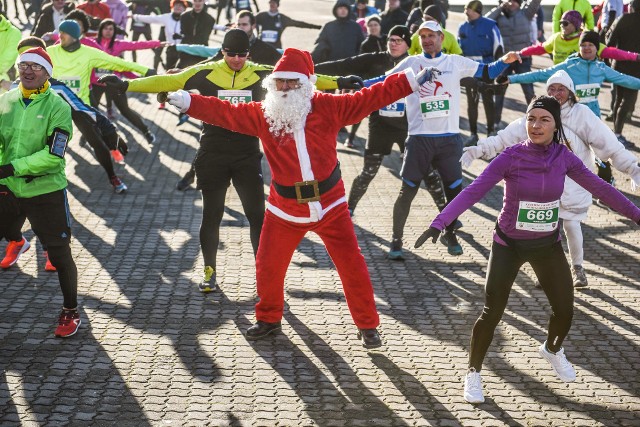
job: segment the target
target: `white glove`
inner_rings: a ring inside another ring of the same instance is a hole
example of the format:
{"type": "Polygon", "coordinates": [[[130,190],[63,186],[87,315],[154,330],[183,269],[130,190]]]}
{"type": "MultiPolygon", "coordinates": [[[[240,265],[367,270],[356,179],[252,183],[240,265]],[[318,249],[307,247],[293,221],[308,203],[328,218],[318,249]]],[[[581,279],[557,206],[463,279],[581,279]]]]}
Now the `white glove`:
{"type": "Polygon", "coordinates": [[[177,108],[181,113],[185,113],[189,109],[191,102],[191,97],[188,91],[182,90],[178,90],[178,91],[171,93],[167,96],[167,102],[171,105],[177,108]]]}
{"type": "Polygon", "coordinates": [[[632,192],[635,192],[640,185],[640,171],[637,171],[631,174],[631,182],[630,184],[632,192]]]}
{"type": "Polygon", "coordinates": [[[463,154],[460,159],[460,164],[461,162],[463,168],[468,168],[472,164],[473,160],[478,159],[482,157],[484,153],[483,152],[482,147],[478,146],[472,146],[468,147],[463,147],[463,154]]]}

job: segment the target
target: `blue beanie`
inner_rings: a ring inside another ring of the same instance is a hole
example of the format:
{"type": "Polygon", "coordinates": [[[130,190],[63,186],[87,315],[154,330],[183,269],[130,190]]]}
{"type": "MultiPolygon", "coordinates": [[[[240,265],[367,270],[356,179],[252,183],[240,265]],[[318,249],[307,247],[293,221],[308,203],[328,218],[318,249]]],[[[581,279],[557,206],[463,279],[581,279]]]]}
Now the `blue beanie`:
{"type": "Polygon", "coordinates": [[[58,28],[59,32],[63,32],[67,34],[75,39],[79,39],[81,35],[81,30],[79,24],[74,20],[65,20],[60,23],[58,28]]]}

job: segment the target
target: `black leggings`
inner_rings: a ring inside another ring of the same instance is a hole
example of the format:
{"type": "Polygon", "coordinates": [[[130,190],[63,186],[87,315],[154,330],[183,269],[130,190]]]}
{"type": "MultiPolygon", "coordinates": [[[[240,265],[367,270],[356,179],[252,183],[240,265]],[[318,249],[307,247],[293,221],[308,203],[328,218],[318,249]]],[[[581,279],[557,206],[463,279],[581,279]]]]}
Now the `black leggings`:
{"type": "Polygon", "coordinates": [[[633,112],[638,95],[638,91],[636,90],[626,88],[615,85],[616,93],[615,102],[613,107],[614,127],[614,132],[617,134],[621,134],[625,123],[631,116],[633,112]]]}
{"type": "Polygon", "coordinates": [[[78,277],[77,268],[71,254],[70,246],[66,245],[64,246],[47,246],[48,256],[51,263],[56,268],[61,289],[63,296],[63,308],[72,309],[77,307],[77,283],[78,277]]]}
{"type": "Polygon", "coordinates": [[[75,125],[87,140],[94,151],[96,158],[107,174],[109,178],[113,177],[115,174],[108,145],[107,144],[98,130],[95,122],[85,113],[74,111],[72,109],[72,118],[75,125]]]}
{"type": "Polygon", "coordinates": [[[560,242],[557,242],[550,247],[532,251],[527,255],[520,255],[512,248],[499,244],[494,241],[492,246],[487,273],[485,291],[485,303],[482,313],[473,327],[470,347],[469,366],[479,372],[497,326],[505,310],[513,283],[522,265],[526,262],[530,263],[551,305],[552,312],[548,325],[547,348],[553,352],[557,352],[562,346],[563,341],[570,330],[573,314],[573,289],[570,268],[560,242]]]}
{"type": "MultiPolygon", "coordinates": [[[[139,130],[144,133],[150,131],[140,115],[129,107],[127,97],[125,93],[115,94],[112,94],[112,100],[122,115],[127,119],[139,130]]],[[[105,87],[96,85],[92,86],[92,92],[93,96],[91,98],[93,108],[98,108],[103,94],[105,93],[105,87]]]]}
{"type": "Polygon", "coordinates": [[[467,86],[466,89],[468,107],[467,107],[470,132],[473,134],[477,134],[478,110],[479,99],[481,95],[485,111],[487,123],[486,124],[488,134],[494,131],[495,117],[495,107],[493,95],[494,95],[493,91],[484,89],[479,91],[477,88],[467,86]]]}
{"type": "MultiPolygon", "coordinates": [[[[200,230],[200,242],[205,265],[216,268],[216,258],[220,239],[219,235],[220,227],[224,212],[227,186],[221,184],[220,188],[203,190],[202,194],[203,202],[203,215],[200,230]]],[[[265,212],[264,191],[262,185],[256,185],[253,179],[246,183],[241,176],[234,176],[232,180],[241,202],[250,227],[250,238],[255,257],[257,251],[265,212]]]]}

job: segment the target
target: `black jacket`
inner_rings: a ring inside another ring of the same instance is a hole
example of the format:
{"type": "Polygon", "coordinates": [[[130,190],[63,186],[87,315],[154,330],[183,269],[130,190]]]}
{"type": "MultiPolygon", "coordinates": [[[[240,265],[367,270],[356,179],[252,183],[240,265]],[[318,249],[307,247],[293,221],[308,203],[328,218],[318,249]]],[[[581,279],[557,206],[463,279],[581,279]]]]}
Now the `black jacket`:
{"type": "Polygon", "coordinates": [[[360,46],[364,40],[364,35],[362,29],[359,24],[349,18],[337,18],[336,13],[336,9],[340,6],[346,6],[349,10],[349,3],[345,0],[338,0],[334,6],[333,12],[336,19],[325,24],[322,28],[316,41],[316,45],[311,53],[314,63],[342,59],[357,55],[360,50],[360,46]]]}
{"type": "MultiPolygon", "coordinates": [[[[33,28],[31,35],[38,37],[42,37],[42,35],[48,32],[52,32],[56,30],[54,26],[53,15],[53,5],[50,3],[42,8],[41,14],[39,16],[37,22],[33,28]]],[[[70,2],[65,2],[63,8],[63,12],[66,16],[70,12],[75,9],[75,4],[70,2]]]]}
{"type": "Polygon", "coordinates": [[[320,29],[321,26],[300,21],[295,20],[279,12],[273,16],[266,12],[261,12],[256,15],[256,23],[258,31],[258,37],[263,41],[277,48],[282,48],[281,38],[283,30],[287,27],[295,27],[313,29],[320,29]],[[270,37],[275,34],[277,38],[275,42],[270,42],[270,37]]]}
{"type": "MultiPolygon", "coordinates": [[[[640,37],[638,37],[638,28],[640,28],[640,12],[635,12],[622,15],[612,26],[607,39],[607,45],[634,52],[640,52],[640,37]]],[[[640,63],[632,61],[613,61],[613,68],[619,72],[640,78],[640,63]]]]}
{"type": "Polygon", "coordinates": [[[387,34],[394,26],[399,25],[406,25],[409,14],[400,7],[392,11],[386,9],[381,15],[381,20],[382,34],[387,34]]]}
{"type": "Polygon", "coordinates": [[[200,13],[195,13],[192,9],[184,12],[180,17],[181,32],[183,36],[182,41],[183,44],[194,44],[207,46],[212,31],[216,20],[207,12],[207,8],[206,4],[200,13]]]}

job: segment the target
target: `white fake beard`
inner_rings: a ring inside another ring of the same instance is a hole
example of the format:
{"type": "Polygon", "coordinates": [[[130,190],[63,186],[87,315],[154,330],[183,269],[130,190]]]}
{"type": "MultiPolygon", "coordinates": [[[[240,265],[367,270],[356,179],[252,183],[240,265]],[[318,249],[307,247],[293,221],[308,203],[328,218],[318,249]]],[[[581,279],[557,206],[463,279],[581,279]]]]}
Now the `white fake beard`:
{"type": "Polygon", "coordinates": [[[285,92],[277,90],[275,82],[271,75],[263,80],[262,86],[268,91],[262,104],[262,108],[271,133],[276,136],[290,134],[296,129],[302,128],[308,114],[311,110],[311,101],[314,89],[314,85],[308,81],[301,83],[301,87],[297,89],[291,89],[285,92]]]}

